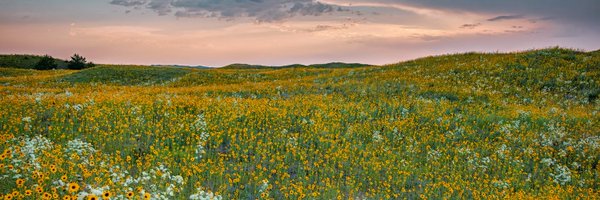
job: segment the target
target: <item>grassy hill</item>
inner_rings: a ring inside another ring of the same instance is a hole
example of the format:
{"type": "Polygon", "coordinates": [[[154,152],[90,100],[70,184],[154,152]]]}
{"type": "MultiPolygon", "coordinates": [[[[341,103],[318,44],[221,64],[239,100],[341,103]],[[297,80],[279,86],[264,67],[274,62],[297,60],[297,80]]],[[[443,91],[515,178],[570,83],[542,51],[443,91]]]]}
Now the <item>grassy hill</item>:
{"type": "MultiPolygon", "coordinates": [[[[40,62],[38,61],[44,56],[34,55],[0,55],[0,67],[9,68],[13,68],[32,69],[36,63],[40,62]]],[[[58,68],[62,69],[66,68],[67,64],[64,60],[59,59],[55,59],[55,61],[58,66],[58,68]]]]}
{"type": "Polygon", "coordinates": [[[196,65],[198,66],[181,65],[150,65],[153,67],[162,67],[179,68],[184,68],[201,69],[211,69],[211,67],[196,65]]]}
{"type": "Polygon", "coordinates": [[[320,64],[306,65],[296,64],[280,66],[272,66],[258,65],[242,64],[236,63],[238,64],[231,64],[226,66],[220,67],[223,69],[275,69],[296,68],[349,68],[362,67],[369,66],[371,65],[356,63],[351,63],[331,62],[333,63],[320,64]]]}
{"type": "Polygon", "coordinates": [[[11,77],[22,76],[31,75],[35,74],[35,70],[25,69],[4,68],[3,68],[0,68],[0,77],[11,77]]]}
{"type": "Polygon", "coordinates": [[[467,53],[428,57],[382,66],[339,67],[335,64],[323,67],[249,67],[205,69],[135,66],[103,66],[82,70],[57,70],[41,71],[0,67],[0,141],[1,166],[12,165],[16,170],[5,167],[3,173],[7,175],[0,185],[0,195],[39,188],[52,192],[59,181],[80,187],[69,191],[57,190],[57,195],[86,194],[93,190],[108,191],[115,196],[131,194],[156,198],[187,199],[192,195],[209,194],[227,199],[420,199],[582,199],[598,196],[598,178],[600,174],[600,105],[600,53],[551,48],[511,53],[467,53]]]}
{"type": "Polygon", "coordinates": [[[59,78],[56,80],[72,83],[99,83],[123,85],[150,85],[163,84],[175,81],[182,76],[188,73],[190,70],[185,68],[165,67],[132,66],[106,65],[85,69],[59,78]]]}
{"type": "Polygon", "coordinates": [[[271,66],[256,65],[244,64],[238,63],[234,63],[236,64],[232,64],[221,67],[223,69],[256,69],[271,68],[275,68],[271,66]]]}
{"type": "Polygon", "coordinates": [[[362,67],[373,66],[371,65],[364,64],[358,63],[346,63],[336,62],[332,62],[332,63],[307,65],[309,66],[307,67],[318,68],[353,68],[362,67]]]}

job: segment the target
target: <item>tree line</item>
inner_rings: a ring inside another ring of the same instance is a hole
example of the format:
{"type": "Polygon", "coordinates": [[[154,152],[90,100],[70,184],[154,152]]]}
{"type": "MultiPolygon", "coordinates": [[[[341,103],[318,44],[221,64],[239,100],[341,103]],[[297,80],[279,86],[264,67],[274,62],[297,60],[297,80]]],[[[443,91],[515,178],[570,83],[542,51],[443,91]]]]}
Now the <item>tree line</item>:
{"type": "MultiPolygon", "coordinates": [[[[81,56],[78,54],[73,54],[75,55],[71,56],[69,61],[67,61],[67,68],[70,69],[76,70],[80,70],[86,68],[93,67],[96,65],[92,62],[87,62],[85,57],[81,56]]],[[[47,55],[45,55],[35,64],[33,68],[39,70],[49,70],[58,68],[58,66],[56,62],[56,59],[51,56],[47,55]]]]}

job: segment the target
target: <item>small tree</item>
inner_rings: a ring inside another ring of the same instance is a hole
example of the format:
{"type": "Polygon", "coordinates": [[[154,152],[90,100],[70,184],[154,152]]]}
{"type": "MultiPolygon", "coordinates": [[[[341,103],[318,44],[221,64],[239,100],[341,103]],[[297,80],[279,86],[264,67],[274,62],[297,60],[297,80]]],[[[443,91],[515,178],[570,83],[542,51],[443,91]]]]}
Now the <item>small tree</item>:
{"type": "Polygon", "coordinates": [[[54,58],[48,55],[44,55],[34,66],[34,69],[39,70],[43,70],[56,69],[57,67],[57,65],[54,58]]]}
{"type": "Polygon", "coordinates": [[[71,60],[69,61],[68,62],[67,68],[71,69],[78,70],[82,69],[86,67],[86,58],[83,57],[77,54],[73,54],[75,55],[71,56],[71,60]]]}

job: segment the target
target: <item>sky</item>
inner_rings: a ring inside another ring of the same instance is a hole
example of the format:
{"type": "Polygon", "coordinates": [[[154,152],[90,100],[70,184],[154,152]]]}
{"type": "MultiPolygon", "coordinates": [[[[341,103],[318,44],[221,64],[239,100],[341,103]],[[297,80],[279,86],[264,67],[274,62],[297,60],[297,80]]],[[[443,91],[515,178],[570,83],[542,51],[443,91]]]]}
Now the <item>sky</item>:
{"type": "Polygon", "coordinates": [[[354,62],[370,64],[388,64],[425,56],[476,51],[481,52],[506,52],[558,46],[589,51],[600,49],[600,0],[352,0],[105,0],[0,0],[0,54],[46,54],[59,58],[67,59],[72,54],[77,53],[96,63],[127,64],[166,64],[220,66],[235,63],[261,64],[266,65],[309,64],[333,62],[354,62]]]}

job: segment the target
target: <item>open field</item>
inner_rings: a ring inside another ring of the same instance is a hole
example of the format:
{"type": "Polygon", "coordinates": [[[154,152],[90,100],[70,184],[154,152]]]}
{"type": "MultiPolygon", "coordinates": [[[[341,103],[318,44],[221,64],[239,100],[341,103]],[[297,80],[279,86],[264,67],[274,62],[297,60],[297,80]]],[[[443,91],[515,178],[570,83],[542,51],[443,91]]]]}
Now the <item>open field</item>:
{"type": "Polygon", "coordinates": [[[101,66],[80,71],[64,70],[40,71],[0,67],[0,195],[5,198],[28,199],[78,197],[99,197],[147,199],[187,199],[191,198],[242,199],[460,199],[500,198],[519,199],[576,198],[591,199],[600,197],[600,52],[580,52],[563,49],[546,49],[508,54],[485,54],[471,53],[426,58],[384,66],[337,68],[294,67],[279,69],[192,69],[188,68],[101,66]]]}

